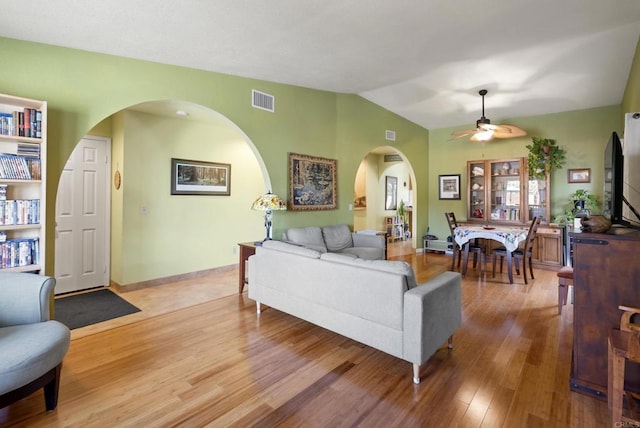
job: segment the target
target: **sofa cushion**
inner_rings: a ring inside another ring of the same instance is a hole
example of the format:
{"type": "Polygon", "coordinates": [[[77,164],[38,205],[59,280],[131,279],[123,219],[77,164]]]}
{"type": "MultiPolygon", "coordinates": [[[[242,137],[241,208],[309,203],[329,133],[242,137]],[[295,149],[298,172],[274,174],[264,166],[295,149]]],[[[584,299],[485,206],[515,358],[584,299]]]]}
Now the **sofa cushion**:
{"type": "Polygon", "coordinates": [[[302,245],[306,247],[323,253],[328,251],[324,241],[322,231],[319,227],[313,226],[308,227],[287,229],[287,240],[292,243],[302,245]]]}
{"type": "Polygon", "coordinates": [[[338,254],[345,254],[353,256],[364,259],[373,260],[384,260],[384,248],[372,247],[350,247],[339,251],[338,254]]]}
{"type": "Polygon", "coordinates": [[[272,249],[289,253],[303,256],[311,258],[319,258],[322,253],[313,249],[302,246],[274,240],[267,240],[262,243],[262,247],[272,249]]]}
{"type": "Polygon", "coordinates": [[[321,255],[320,259],[328,261],[339,262],[339,263],[350,264],[353,260],[357,258],[357,256],[352,254],[340,253],[334,253],[328,252],[321,255]]]}
{"type": "Polygon", "coordinates": [[[328,226],[322,228],[322,235],[328,251],[337,252],[346,248],[353,247],[353,242],[351,232],[348,226],[344,224],[328,226]]]}
{"type": "Polygon", "coordinates": [[[321,256],[321,259],[339,263],[353,265],[365,268],[404,275],[406,278],[407,288],[411,289],[417,286],[417,284],[414,271],[409,263],[402,261],[374,260],[369,260],[360,258],[356,258],[344,253],[326,253],[321,256]]]}
{"type": "Polygon", "coordinates": [[[354,260],[354,264],[357,265],[377,270],[405,275],[408,289],[411,289],[417,286],[414,271],[409,263],[402,261],[374,260],[368,260],[359,258],[354,260]]]}

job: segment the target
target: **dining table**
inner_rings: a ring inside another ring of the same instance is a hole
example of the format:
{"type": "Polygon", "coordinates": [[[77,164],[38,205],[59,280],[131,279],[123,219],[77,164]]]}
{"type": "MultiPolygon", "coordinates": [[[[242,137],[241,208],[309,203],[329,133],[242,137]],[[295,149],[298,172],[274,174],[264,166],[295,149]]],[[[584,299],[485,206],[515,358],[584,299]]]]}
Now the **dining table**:
{"type": "Polygon", "coordinates": [[[454,239],[456,243],[464,253],[464,260],[461,274],[465,276],[468,260],[468,250],[469,246],[465,244],[472,240],[479,239],[490,239],[498,242],[505,246],[507,263],[509,282],[513,284],[512,261],[512,252],[517,249],[520,243],[526,240],[529,229],[512,225],[502,225],[498,226],[488,225],[462,225],[455,228],[454,233],[454,239]]]}

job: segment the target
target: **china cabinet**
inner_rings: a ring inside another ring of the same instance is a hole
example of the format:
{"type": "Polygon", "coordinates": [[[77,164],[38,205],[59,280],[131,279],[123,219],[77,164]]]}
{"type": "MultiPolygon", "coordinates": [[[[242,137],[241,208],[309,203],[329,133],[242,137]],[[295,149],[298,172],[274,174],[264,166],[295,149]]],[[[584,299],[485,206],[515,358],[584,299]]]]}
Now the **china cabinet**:
{"type": "Polygon", "coordinates": [[[549,177],[542,179],[529,179],[524,158],[471,161],[467,162],[467,193],[468,221],[473,222],[507,224],[520,224],[530,222],[533,217],[541,217],[543,222],[548,222],[550,217],[549,196],[549,177]]]}
{"type": "MultiPolygon", "coordinates": [[[[538,230],[533,252],[533,263],[535,267],[543,268],[558,269],[563,265],[563,228],[549,225],[550,213],[550,178],[548,174],[544,179],[530,179],[526,168],[527,163],[525,158],[507,158],[505,159],[467,161],[467,222],[520,227],[526,230],[533,217],[542,217],[542,224],[538,230]]],[[[497,244],[489,243],[488,252],[497,244]]]]}

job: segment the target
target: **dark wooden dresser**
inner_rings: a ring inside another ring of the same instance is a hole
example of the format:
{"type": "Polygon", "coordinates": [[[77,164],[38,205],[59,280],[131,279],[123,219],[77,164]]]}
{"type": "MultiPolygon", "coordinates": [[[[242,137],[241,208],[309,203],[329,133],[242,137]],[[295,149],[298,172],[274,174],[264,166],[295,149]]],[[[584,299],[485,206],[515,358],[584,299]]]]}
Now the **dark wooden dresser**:
{"type": "MultiPolygon", "coordinates": [[[[607,340],[609,329],[618,327],[622,311],[618,310],[619,305],[640,307],[640,231],[626,228],[613,228],[606,234],[571,232],[570,237],[573,248],[574,283],[574,331],[572,364],[570,384],[572,390],[603,398],[607,396],[607,340]]],[[[630,389],[640,392],[640,365],[628,363],[625,380],[630,389]]]]}

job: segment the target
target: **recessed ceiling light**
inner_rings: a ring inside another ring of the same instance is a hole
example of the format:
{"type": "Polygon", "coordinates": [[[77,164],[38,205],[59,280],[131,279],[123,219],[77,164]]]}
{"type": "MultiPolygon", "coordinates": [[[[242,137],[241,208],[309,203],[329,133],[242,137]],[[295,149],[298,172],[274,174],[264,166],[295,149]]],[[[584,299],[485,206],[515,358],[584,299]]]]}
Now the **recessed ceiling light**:
{"type": "Polygon", "coordinates": [[[176,110],[175,114],[181,116],[187,116],[189,115],[186,111],[182,110],[176,110]]]}

